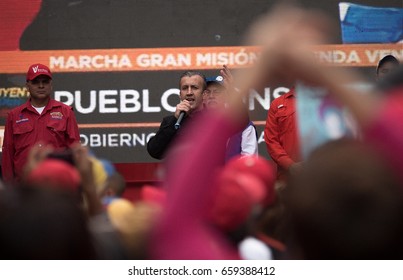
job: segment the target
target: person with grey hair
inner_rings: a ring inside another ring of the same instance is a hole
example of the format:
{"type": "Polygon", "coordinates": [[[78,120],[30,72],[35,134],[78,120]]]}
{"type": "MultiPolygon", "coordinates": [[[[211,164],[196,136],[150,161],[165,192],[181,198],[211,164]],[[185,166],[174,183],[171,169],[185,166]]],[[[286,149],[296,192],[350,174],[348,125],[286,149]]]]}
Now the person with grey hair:
{"type": "Polygon", "coordinates": [[[179,94],[180,100],[176,107],[176,110],[174,114],[163,118],[160,126],[155,136],[152,137],[147,144],[147,152],[154,158],[159,159],[163,159],[174,138],[176,138],[178,134],[182,130],[178,124],[180,119],[180,125],[185,125],[199,112],[203,109],[203,93],[206,88],[206,80],[203,74],[195,71],[187,71],[180,76],[179,88],[180,92],[179,94]]]}

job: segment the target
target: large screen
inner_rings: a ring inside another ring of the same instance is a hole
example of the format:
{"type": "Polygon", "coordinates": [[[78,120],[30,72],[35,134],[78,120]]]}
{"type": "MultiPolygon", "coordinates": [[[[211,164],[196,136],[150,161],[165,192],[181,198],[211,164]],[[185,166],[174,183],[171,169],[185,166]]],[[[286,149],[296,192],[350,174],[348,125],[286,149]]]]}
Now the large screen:
{"type": "MultiPolygon", "coordinates": [[[[258,46],[243,46],[244,36],[250,24],[262,14],[271,9],[276,1],[264,0],[203,0],[82,0],[2,0],[0,4],[0,86],[0,142],[3,136],[5,121],[8,111],[26,101],[29,95],[25,87],[25,74],[30,64],[41,63],[48,65],[53,73],[54,98],[73,107],[79,124],[81,142],[91,148],[98,157],[107,158],[116,163],[153,162],[146,150],[146,142],[156,132],[163,117],[172,114],[179,99],[178,81],[180,74],[186,70],[200,70],[208,76],[216,75],[224,63],[234,71],[242,71],[255,62],[260,52],[258,46]]],[[[319,46],[313,50],[319,59],[336,67],[357,67],[373,81],[376,63],[385,55],[391,54],[403,60],[402,29],[403,9],[401,0],[353,1],[356,5],[333,0],[323,1],[300,1],[302,5],[323,10],[339,24],[332,44],[319,46]]],[[[263,135],[264,124],[271,101],[287,91],[291,84],[252,90],[248,103],[251,118],[257,126],[259,137],[259,154],[267,156],[263,135]]]]}

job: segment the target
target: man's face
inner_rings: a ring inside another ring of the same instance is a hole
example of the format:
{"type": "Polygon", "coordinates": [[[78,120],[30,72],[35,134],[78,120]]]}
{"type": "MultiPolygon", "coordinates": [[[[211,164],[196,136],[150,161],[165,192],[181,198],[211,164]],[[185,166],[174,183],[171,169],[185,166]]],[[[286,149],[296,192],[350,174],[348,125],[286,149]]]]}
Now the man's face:
{"type": "Polygon", "coordinates": [[[395,63],[391,62],[386,62],[380,67],[379,67],[377,75],[377,79],[380,80],[381,80],[390,73],[397,69],[398,67],[399,66],[395,63]]]}
{"type": "Polygon", "coordinates": [[[31,99],[34,101],[43,101],[49,99],[50,95],[52,91],[52,81],[48,76],[44,75],[40,75],[33,80],[27,81],[26,85],[30,94],[31,99]]]}
{"type": "Polygon", "coordinates": [[[181,78],[180,83],[180,99],[189,101],[192,111],[195,110],[201,109],[203,101],[203,90],[204,81],[202,77],[198,75],[193,75],[195,76],[188,77],[186,76],[181,78]]]}
{"type": "Polygon", "coordinates": [[[205,106],[209,109],[223,108],[224,107],[227,100],[226,99],[226,93],[225,88],[221,85],[217,83],[209,83],[204,93],[204,102],[205,106]]]}

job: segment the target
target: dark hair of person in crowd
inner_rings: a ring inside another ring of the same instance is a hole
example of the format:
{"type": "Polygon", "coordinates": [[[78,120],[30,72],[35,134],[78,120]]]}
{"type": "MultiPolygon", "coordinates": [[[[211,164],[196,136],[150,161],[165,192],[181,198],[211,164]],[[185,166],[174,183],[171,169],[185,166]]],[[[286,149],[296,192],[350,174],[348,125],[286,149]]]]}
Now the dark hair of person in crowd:
{"type": "Polygon", "coordinates": [[[283,200],[283,194],[281,194],[285,191],[281,188],[276,190],[276,195],[277,199],[273,204],[265,208],[256,222],[254,229],[255,234],[264,242],[272,248],[274,259],[280,259],[284,258],[285,250],[285,243],[288,232],[286,216],[286,206],[283,200]]]}
{"type": "Polygon", "coordinates": [[[86,218],[82,210],[77,203],[77,198],[70,193],[38,188],[20,186],[17,188],[12,188],[2,191],[0,198],[0,259],[22,259],[29,260],[38,259],[43,260],[58,259],[63,260],[86,259],[95,259],[97,258],[86,222],[86,218]]]}
{"type": "Polygon", "coordinates": [[[394,173],[381,157],[369,146],[354,140],[343,139],[328,143],[317,149],[306,162],[303,172],[292,179],[286,193],[287,206],[290,213],[290,225],[293,231],[293,238],[289,240],[290,258],[317,259],[402,259],[403,255],[403,200],[402,190],[394,173]]]}
{"type": "Polygon", "coordinates": [[[399,60],[395,57],[392,55],[387,55],[383,57],[378,63],[376,70],[377,79],[380,80],[381,80],[386,77],[396,69],[399,65],[399,60]]]}

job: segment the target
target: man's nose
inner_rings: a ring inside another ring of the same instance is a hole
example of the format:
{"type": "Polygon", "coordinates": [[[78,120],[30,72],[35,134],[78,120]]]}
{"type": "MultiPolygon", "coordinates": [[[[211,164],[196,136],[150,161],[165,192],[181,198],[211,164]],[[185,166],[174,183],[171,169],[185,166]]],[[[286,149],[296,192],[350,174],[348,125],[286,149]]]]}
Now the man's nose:
{"type": "Polygon", "coordinates": [[[187,94],[192,94],[192,88],[190,87],[188,87],[187,92],[187,94]]]}
{"type": "Polygon", "coordinates": [[[43,81],[39,81],[38,87],[39,86],[41,88],[43,88],[45,84],[43,81]]]}

